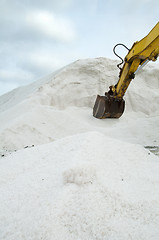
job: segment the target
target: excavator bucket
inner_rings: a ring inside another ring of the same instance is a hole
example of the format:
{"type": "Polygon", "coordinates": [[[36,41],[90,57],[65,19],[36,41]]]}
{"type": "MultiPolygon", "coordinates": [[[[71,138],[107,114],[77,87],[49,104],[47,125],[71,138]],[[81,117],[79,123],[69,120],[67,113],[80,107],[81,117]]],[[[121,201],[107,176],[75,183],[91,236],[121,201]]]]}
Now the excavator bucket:
{"type": "Polygon", "coordinates": [[[115,97],[109,94],[110,93],[105,93],[105,96],[101,96],[97,95],[97,96],[93,110],[93,116],[100,119],[109,118],[120,118],[124,111],[125,106],[125,102],[124,99],[118,100],[120,99],[113,98],[115,97]]]}

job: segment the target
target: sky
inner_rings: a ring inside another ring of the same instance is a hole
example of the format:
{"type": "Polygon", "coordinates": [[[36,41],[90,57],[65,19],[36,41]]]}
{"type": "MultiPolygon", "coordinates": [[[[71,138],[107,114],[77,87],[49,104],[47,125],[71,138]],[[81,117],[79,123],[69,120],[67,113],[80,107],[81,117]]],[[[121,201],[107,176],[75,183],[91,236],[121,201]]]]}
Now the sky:
{"type": "MultiPolygon", "coordinates": [[[[107,57],[112,59],[116,59],[112,50],[115,44],[119,43],[123,43],[130,48],[134,42],[143,38],[155,25],[158,21],[159,4],[159,0],[66,0],[0,0],[0,95],[1,95],[17,87],[28,84],[50,74],[56,70],[79,59],[101,57],[107,57]]],[[[118,52],[123,57],[128,53],[118,48],[118,52]]]]}

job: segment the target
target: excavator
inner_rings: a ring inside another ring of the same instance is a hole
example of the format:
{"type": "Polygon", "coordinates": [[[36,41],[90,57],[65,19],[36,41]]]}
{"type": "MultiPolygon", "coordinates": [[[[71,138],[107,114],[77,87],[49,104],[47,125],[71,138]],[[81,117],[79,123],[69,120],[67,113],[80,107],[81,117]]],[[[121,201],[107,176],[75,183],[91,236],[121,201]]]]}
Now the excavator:
{"type": "Polygon", "coordinates": [[[125,102],[123,97],[131,81],[131,80],[135,78],[135,74],[142,68],[150,61],[156,61],[159,54],[159,21],[150,32],[144,38],[139,41],[135,42],[129,50],[125,45],[120,43],[116,45],[113,50],[115,55],[120,58],[122,62],[117,65],[120,70],[119,75],[119,79],[116,85],[109,86],[109,91],[105,92],[105,96],[96,95],[97,97],[93,109],[93,116],[99,119],[110,118],[120,118],[124,112],[125,106],[125,102]],[[126,55],[124,61],[115,51],[116,47],[120,45],[123,46],[128,50],[128,54],[126,55]]]}

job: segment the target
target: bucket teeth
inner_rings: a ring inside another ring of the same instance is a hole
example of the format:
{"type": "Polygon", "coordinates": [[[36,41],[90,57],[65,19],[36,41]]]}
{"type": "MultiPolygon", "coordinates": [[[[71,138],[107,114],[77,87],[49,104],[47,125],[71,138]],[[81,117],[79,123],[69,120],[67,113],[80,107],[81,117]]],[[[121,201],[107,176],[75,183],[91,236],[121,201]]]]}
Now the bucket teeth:
{"type": "Polygon", "coordinates": [[[93,110],[93,116],[100,119],[107,118],[120,118],[124,111],[125,106],[125,102],[124,99],[118,99],[114,98],[114,96],[108,94],[110,93],[106,93],[106,96],[102,96],[98,95],[97,96],[93,110]]]}

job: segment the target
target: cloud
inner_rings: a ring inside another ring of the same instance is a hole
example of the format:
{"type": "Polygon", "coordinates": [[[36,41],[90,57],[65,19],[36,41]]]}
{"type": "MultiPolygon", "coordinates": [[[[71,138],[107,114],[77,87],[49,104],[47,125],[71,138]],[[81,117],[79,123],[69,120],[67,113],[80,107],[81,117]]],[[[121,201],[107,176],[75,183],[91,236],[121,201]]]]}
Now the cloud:
{"type": "Polygon", "coordinates": [[[7,83],[11,82],[9,81],[14,81],[16,85],[21,84],[25,84],[26,81],[32,77],[33,77],[33,74],[29,72],[28,72],[25,70],[19,68],[15,68],[9,69],[9,72],[8,69],[3,68],[3,69],[0,70],[0,82],[7,83]]]}
{"type": "Polygon", "coordinates": [[[2,68],[4,69],[0,69],[0,96],[8,91],[9,91],[22,85],[26,85],[28,83],[34,80],[35,80],[35,78],[34,74],[25,70],[18,68],[13,68],[8,70],[7,68],[2,68]]]}
{"type": "Polygon", "coordinates": [[[47,11],[37,10],[33,10],[35,11],[31,11],[26,14],[26,23],[28,27],[34,31],[52,39],[54,39],[61,42],[72,42],[75,38],[75,31],[72,23],[69,19],[62,17],[56,15],[47,11]]]}
{"type": "Polygon", "coordinates": [[[18,87],[19,85],[16,83],[12,81],[5,83],[7,82],[1,82],[0,80],[0,95],[2,95],[8,92],[9,91],[10,91],[18,87]]]}
{"type": "Polygon", "coordinates": [[[35,74],[35,76],[40,76],[48,74],[64,66],[67,62],[64,57],[59,54],[55,53],[49,52],[46,50],[37,50],[39,51],[34,51],[27,53],[26,52],[25,58],[20,58],[17,64],[19,68],[24,69],[29,72],[35,74]]]}

